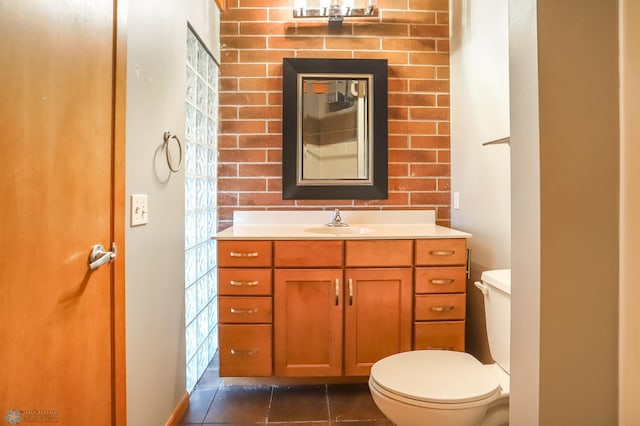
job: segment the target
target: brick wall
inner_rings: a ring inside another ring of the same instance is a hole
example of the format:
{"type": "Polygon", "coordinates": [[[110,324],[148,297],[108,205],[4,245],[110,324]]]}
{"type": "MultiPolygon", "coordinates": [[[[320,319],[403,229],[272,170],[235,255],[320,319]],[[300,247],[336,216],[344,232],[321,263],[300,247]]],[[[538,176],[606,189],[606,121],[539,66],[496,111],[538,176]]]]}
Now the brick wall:
{"type": "Polygon", "coordinates": [[[227,0],[221,19],[220,118],[219,155],[219,229],[231,225],[233,211],[241,209],[268,209],[337,208],[398,209],[415,208],[436,210],[437,223],[447,226],[450,222],[449,77],[448,0],[377,0],[381,18],[359,20],[346,18],[340,30],[330,29],[325,21],[292,19],[293,0],[227,0]],[[281,196],[281,167],[282,61],[283,57],[356,58],[388,59],[389,79],[389,199],[383,200],[283,200],[281,196]]]}

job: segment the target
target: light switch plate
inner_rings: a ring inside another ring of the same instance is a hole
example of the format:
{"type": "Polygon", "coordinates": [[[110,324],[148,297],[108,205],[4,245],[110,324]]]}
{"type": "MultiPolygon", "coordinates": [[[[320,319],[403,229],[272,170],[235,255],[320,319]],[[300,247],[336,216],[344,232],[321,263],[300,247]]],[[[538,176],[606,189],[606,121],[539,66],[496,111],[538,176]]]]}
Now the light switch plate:
{"type": "Polygon", "coordinates": [[[148,223],[148,194],[131,194],[131,200],[130,204],[131,210],[131,226],[135,226],[144,225],[148,223]]]}
{"type": "Polygon", "coordinates": [[[453,209],[460,209],[460,196],[459,192],[454,192],[453,195],[453,209]]]}

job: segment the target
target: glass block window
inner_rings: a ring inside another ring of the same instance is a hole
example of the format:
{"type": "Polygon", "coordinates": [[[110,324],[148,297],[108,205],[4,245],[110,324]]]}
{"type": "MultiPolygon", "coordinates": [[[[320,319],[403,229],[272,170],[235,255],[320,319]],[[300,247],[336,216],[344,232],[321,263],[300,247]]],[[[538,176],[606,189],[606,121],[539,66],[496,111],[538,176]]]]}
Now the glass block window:
{"type": "Polygon", "coordinates": [[[190,27],[187,32],[185,143],[185,272],[186,378],[187,391],[191,392],[217,350],[217,291],[216,246],[211,237],[216,231],[217,221],[217,180],[218,80],[219,66],[190,27]]]}

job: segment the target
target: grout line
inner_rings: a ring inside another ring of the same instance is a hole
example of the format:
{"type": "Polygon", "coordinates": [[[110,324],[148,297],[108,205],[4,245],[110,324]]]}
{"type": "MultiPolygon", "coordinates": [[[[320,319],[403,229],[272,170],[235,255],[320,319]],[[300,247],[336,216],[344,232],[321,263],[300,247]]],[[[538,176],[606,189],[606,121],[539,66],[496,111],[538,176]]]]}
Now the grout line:
{"type": "Polygon", "coordinates": [[[273,401],[275,385],[271,385],[270,388],[270,394],[268,407],[266,416],[265,423],[269,423],[270,412],[272,407],[272,401],[273,401]]]}
{"type": "Polygon", "coordinates": [[[325,395],[327,407],[328,417],[329,425],[331,425],[333,424],[333,420],[332,420],[330,403],[329,396],[328,384],[325,384],[325,395]]]}
{"type": "Polygon", "coordinates": [[[213,405],[218,393],[220,392],[220,389],[221,385],[217,385],[216,389],[209,405],[202,420],[203,424],[206,419],[213,406],[213,405]]]}

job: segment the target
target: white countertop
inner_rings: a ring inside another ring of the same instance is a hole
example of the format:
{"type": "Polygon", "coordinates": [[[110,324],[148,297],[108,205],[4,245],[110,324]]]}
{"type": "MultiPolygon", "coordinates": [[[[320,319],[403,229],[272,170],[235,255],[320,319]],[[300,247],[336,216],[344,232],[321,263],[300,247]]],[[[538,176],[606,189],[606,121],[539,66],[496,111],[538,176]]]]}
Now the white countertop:
{"type": "Polygon", "coordinates": [[[320,240],[351,239],[424,239],[447,238],[471,238],[471,234],[435,224],[435,211],[429,210],[340,210],[343,223],[348,223],[349,227],[328,227],[324,225],[330,221],[334,210],[295,210],[293,211],[242,211],[234,213],[234,225],[216,234],[211,238],[220,240],[241,239],[271,240],[280,239],[316,239],[320,240]]]}

